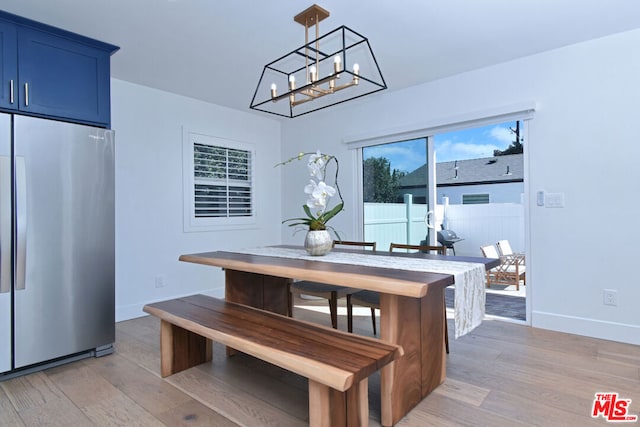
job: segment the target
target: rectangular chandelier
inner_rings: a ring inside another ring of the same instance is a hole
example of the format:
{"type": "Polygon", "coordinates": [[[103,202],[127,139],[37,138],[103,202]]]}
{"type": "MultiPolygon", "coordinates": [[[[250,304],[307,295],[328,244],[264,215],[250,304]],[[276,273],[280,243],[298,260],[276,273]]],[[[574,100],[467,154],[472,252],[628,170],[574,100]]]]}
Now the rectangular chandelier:
{"type": "Polygon", "coordinates": [[[329,12],[315,4],[294,17],[294,21],[305,27],[305,45],[265,65],[249,108],[281,116],[292,118],[367,95],[387,88],[376,59],[370,46],[368,39],[345,26],[341,26],[323,36],[319,35],[319,22],[329,16],[329,12]],[[309,29],[315,25],[316,38],[309,42],[309,29]]]}

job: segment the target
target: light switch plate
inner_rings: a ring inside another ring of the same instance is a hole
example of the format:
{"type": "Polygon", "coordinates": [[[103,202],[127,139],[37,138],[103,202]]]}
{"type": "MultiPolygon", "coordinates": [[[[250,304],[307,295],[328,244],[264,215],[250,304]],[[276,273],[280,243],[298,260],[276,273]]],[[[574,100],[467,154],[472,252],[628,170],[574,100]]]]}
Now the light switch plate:
{"type": "Polygon", "coordinates": [[[545,198],[545,206],[549,208],[563,208],[565,205],[565,198],[564,193],[546,193],[545,198]]]}

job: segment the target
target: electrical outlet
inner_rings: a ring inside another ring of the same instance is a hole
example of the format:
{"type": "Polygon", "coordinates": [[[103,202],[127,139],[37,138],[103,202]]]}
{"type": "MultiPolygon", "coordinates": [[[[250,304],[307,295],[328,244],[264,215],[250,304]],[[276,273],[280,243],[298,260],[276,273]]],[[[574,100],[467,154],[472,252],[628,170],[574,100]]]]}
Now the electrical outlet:
{"type": "Polygon", "coordinates": [[[618,300],[617,291],[615,290],[607,289],[603,289],[603,304],[606,305],[613,306],[617,306],[617,298],[618,300]]]}
{"type": "Polygon", "coordinates": [[[163,288],[165,285],[165,281],[163,276],[159,275],[155,277],[155,288],[163,288]]]}

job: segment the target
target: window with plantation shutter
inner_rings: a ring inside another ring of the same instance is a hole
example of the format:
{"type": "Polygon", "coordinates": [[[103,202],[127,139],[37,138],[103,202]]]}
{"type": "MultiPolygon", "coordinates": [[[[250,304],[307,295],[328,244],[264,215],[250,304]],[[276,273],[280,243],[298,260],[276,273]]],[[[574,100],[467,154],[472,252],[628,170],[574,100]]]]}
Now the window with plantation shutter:
{"type": "Polygon", "coordinates": [[[247,151],[203,144],[194,143],[194,175],[195,217],[211,217],[216,218],[225,217],[252,216],[251,159],[251,153],[247,151]]]}
{"type": "Polygon", "coordinates": [[[185,208],[185,230],[190,231],[215,229],[219,227],[240,226],[253,223],[254,217],[253,194],[253,169],[254,151],[248,144],[195,133],[187,132],[186,138],[188,142],[185,147],[185,175],[190,174],[185,183],[185,194],[189,194],[188,214],[185,208]]]}

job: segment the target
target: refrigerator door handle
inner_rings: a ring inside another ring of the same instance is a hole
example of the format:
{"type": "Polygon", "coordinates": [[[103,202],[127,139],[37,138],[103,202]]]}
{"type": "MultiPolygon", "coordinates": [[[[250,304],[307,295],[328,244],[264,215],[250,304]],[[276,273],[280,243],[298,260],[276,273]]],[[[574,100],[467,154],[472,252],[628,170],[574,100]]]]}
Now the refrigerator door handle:
{"type": "Polygon", "coordinates": [[[16,279],[15,290],[25,290],[26,255],[27,235],[27,196],[26,173],[25,159],[21,156],[16,156],[16,230],[17,237],[16,242],[16,279]]]}
{"type": "Polygon", "coordinates": [[[0,293],[8,293],[11,289],[11,217],[11,165],[9,156],[0,156],[0,293]]]}

